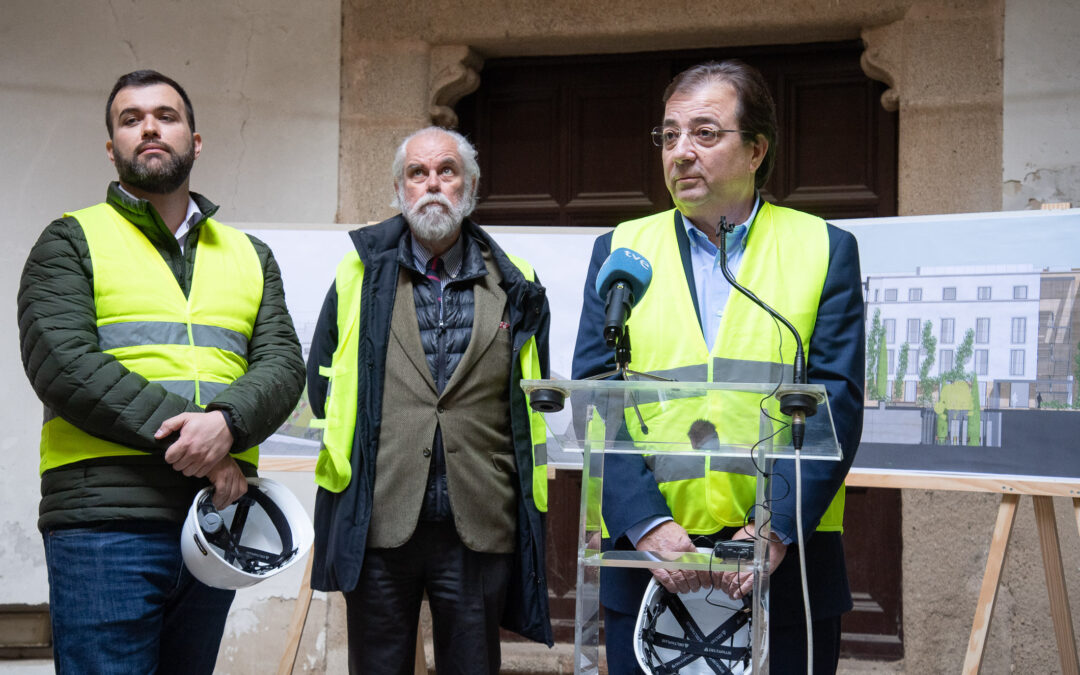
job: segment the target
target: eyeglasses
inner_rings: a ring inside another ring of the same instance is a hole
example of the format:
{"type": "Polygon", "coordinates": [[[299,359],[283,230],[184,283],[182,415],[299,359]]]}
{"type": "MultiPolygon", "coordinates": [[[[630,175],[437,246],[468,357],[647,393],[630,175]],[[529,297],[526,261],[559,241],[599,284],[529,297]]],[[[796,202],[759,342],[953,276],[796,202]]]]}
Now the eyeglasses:
{"type": "Polygon", "coordinates": [[[729,129],[722,129],[706,126],[690,129],[682,129],[675,127],[656,127],[650,133],[655,146],[670,150],[676,146],[681,136],[685,134],[697,148],[708,148],[717,144],[724,133],[732,133],[745,134],[749,132],[729,129]]]}

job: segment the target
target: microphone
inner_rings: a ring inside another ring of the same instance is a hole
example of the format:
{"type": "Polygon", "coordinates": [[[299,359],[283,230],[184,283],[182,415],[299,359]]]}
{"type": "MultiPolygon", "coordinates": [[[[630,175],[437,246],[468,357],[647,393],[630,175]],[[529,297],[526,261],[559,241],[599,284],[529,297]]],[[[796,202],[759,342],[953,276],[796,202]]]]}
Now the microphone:
{"type": "Polygon", "coordinates": [[[651,282],[652,270],[649,261],[642,255],[628,248],[618,248],[611,253],[598,272],[595,285],[598,295],[605,300],[605,320],[603,334],[608,348],[615,348],[619,339],[622,335],[625,323],[630,317],[631,310],[642,298],[651,282]]]}
{"type": "MultiPolygon", "coordinates": [[[[793,384],[799,385],[807,384],[804,349],[800,334],[786,318],[759,298],[755,294],[738,283],[727,266],[726,245],[726,234],[734,230],[734,224],[728,223],[725,216],[722,216],[715,232],[719,238],[719,245],[721,269],[723,275],[730,285],[784,325],[793,336],[796,344],[796,350],[793,362],[793,384]]],[[[780,411],[791,418],[792,443],[797,454],[802,448],[805,435],[805,419],[817,413],[817,400],[811,395],[799,392],[788,392],[780,395],[780,411]]]]}

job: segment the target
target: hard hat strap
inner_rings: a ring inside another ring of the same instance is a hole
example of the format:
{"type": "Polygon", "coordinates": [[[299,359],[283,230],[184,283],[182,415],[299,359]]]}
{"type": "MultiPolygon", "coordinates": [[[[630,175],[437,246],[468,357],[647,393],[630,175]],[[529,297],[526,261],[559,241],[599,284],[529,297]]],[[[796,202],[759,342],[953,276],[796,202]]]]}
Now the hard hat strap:
{"type": "MultiPolygon", "coordinates": [[[[292,528],[283,511],[272,499],[256,486],[252,485],[246,494],[237,500],[232,521],[228,529],[221,527],[213,531],[203,529],[203,533],[209,543],[221,549],[226,562],[250,574],[261,574],[279,567],[289,560],[298,552],[293,545],[292,528]],[[268,516],[278,535],[281,545],[281,552],[272,552],[241,545],[241,539],[252,504],[258,504],[268,516]]],[[[216,512],[208,493],[198,507],[200,514],[216,512]]]]}
{"type": "Polygon", "coordinates": [[[657,662],[652,668],[654,675],[666,675],[676,673],[682,668],[700,658],[718,675],[730,675],[731,671],[721,660],[731,663],[742,661],[747,658],[750,650],[750,646],[736,646],[730,642],[736,633],[750,622],[750,611],[746,609],[736,611],[707,636],[703,632],[678,595],[662,590],[658,601],[646,614],[647,623],[642,629],[641,638],[651,659],[657,662]],[[656,631],[656,622],[665,610],[669,611],[683,630],[685,637],[677,637],[656,631]],[[680,652],[674,659],[664,662],[655,648],[667,649],[680,652]]]}

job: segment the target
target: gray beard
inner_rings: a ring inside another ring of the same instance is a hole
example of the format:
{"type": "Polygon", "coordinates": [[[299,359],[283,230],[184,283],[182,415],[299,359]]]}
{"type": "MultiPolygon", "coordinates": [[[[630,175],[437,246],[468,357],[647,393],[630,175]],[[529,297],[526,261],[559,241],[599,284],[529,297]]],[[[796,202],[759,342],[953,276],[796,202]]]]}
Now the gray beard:
{"type": "MultiPolygon", "coordinates": [[[[473,197],[466,195],[455,205],[444,195],[440,193],[426,194],[403,210],[403,215],[417,239],[423,242],[440,242],[454,236],[465,218],[472,212],[475,202],[473,197]],[[447,210],[437,208],[423,208],[431,204],[442,204],[447,210]]],[[[400,204],[405,205],[403,190],[399,190],[398,199],[400,204]]]]}

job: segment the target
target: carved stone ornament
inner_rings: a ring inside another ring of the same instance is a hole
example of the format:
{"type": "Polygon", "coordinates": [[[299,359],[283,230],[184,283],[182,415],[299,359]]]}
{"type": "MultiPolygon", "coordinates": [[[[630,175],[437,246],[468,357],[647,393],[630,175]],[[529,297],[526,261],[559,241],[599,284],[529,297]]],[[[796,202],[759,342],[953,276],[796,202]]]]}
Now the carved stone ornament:
{"type": "Polygon", "coordinates": [[[430,54],[429,85],[429,114],[433,124],[447,128],[456,128],[458,119],[453,107],[461,98],[473,92],[478,88],[480,81],[479,71],[484,63],[482,58],[465,45],[444,45],[432,47],[430,54]]]}
{"type": "Polygon", "coordinates": [[[881,103],[887,111],[898,111],[902,87],[903,41],[903,19],[886,25],[863,29],[861,36],[866,48],[860,59],[861,68],[868,77],[884,82],[889,88],[881,95],[881,103]]]}

